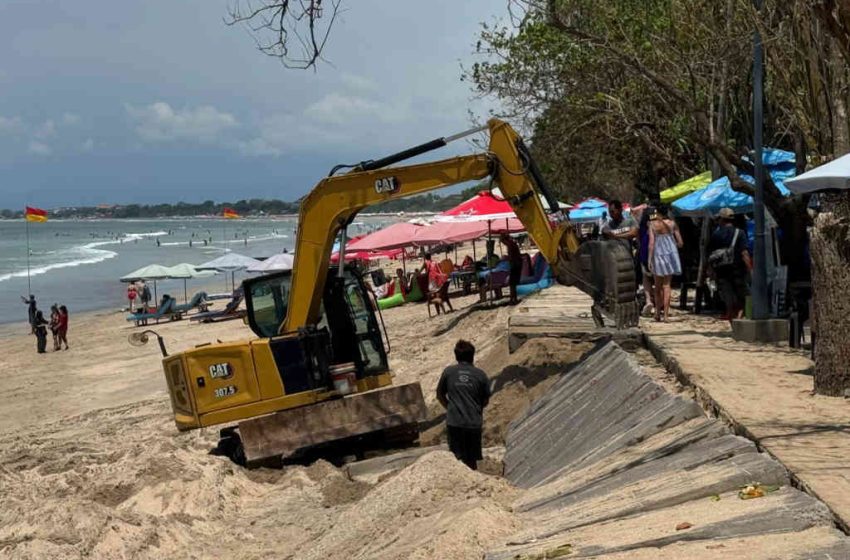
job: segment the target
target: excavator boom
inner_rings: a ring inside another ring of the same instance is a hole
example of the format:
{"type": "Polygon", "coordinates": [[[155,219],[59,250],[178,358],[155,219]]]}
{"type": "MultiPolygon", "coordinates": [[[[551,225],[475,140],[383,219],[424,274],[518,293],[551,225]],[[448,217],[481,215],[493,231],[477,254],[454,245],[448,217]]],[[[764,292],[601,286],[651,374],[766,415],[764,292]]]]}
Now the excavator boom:
{"type": "MultiPolygon", "coordinates": [[[[399,167],[378,167],[382,162],[371,162],[362,166],[376,169],[354,171],[322,180],[302,202],[297,236],[293,277],[287,316],[280,328],[280,332],[291,332],[304,325],[316,323],[333,244],[339,232],[364,208],[383,202],[436,190],[467,181],[479,180],[492,176],[531,237],[552,265],[568,258],[568,254],[578,250],[578,241],[565,223],[553,224],[543,206],[539,194],[555,200],[548,192],[539,192],[543,185],[536,185],[530,172],[531,160],[519,136],[508,124],[492,118],[488,123],[490,140],[487,152],[422,164],[399,167]]],[[[424,146],[444,144],[433,142],[424,146]]]]}

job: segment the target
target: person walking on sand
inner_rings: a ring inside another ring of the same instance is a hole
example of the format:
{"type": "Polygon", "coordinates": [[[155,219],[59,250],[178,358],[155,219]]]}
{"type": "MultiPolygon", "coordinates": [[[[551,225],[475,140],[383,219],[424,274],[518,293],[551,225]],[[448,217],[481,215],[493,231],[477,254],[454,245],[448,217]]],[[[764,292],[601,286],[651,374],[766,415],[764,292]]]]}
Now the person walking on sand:
{"type": "Polygon", "coordinates": [[[437,399],[447,411],[446,418],[449,448],[456,458],[473,470],[477,470],[477,461],[482,459],[482,440],[483,410],[489,402],[491,393],[488,377],[483,371],[473,365],[475,348],[470,342],[461,339],[455,344],[454,352],[457,364],[448,367],[443,371],[437,386],[437,399]]]}
{"type": "Polygon", "coordinates": [[[51,311],[49,323],[49,328],[51,332],[53,340],[53,350],[55,351],[60,349],[59,338],[58,334],[59,328],[59,310],[58,306],[55,302],[51,307],[51,311]]]}
{"type": "Polygon", "coordinates": [[[646,302],[641,312],[641,316],[648,316],[654,314],[655,306],[655,294],[654,279],[649,267],[649,227],[650,219],[656,215],[656,211],[655,207],[647,207],[642,213],[639,221],[638,236],[638,259],[639,265],[646,302]]]}
{"type": "Polygon", "coordinates": [[[36,311],[34,324],[35,334],[37,338],[37,349],[38,353],[46,353],[47,335],[47,328],[48,322],[44,319],[42,311],[36,311]]]}
{"type": "Polygon", "coordinates": [[[67,308],[64,304],[59,307],[59,318],[58,335],[59,343],[57,350],[61,348],[61,344],[64,343],[65,347],[65,351],[69,349],[67,338],[67,334],[69,321],[69,316],[67,308]]]}
{"type": "Polygon", "coordinates": [[[35,334],[36,330],[35,319],[36,321],[37,308],[36,299],[34,295],[30,294],[28,299],[21,296],[23,302],[28,305],[28,321],[31,327],[31,334],[35,334]]]}
{"type": "Polygon", "coordinates": [[[509,305],[515,305],[518,303],[517,288],[521,278],[522,270],[522,255],[519,247],[516,241],[507,232],[503,232],[500,236],[500,240],[507,250],[508,260],[510,265],[509,278],[509,289],[510,293],[509,300],[509,305]]]}
{"type": "Polygon", "coordinates": [[[746,242],[746,234],[734,225],[735,213],[729,208],[722,208],[718,214],[719,225],[711,235],[708,248],[708,261],[717,283],[718,290],[725,304],[726,313],[720,318],[731,321],[740,317],[744,309],[747,293],[747,274],[752,271],[753,266],[746,242]]]}
{"type": "Polygon", "coordinates": [[[140,294],[140,298],[142,305],[142,311],[147,312],[151,298],[151,293],[149,288],[146,283],[142,282],[140,294]]]}
{"type": "Polygon", "coordinates": [[[669,218],[666,206],[662,205],[657,208],[655,217],[649,223],[649,261],[655,284],[655,299],[656,303],[655,322],[661,321],[662,313],[664,322],[669,321],[669,311],[670,305],[672,276],[681,274],[681,264],[678,251],[683,245],[682,238],[675,221],[669,218]]]}

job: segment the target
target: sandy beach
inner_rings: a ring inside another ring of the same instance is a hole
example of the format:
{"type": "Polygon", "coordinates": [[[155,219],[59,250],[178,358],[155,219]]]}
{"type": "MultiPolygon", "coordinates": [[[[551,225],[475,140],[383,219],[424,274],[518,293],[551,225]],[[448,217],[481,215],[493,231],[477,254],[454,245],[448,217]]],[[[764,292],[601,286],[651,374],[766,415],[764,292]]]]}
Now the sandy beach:
{"type": "MultiPolygon", "coordinates": [[[[217,427],[179,434],[172,423],[157,345],[132,347],[126,337],[136,329],[125,322],[123,313],[97,312],[73,315],[69,334],[70,350],[36,355],[35,340],[22,322],[0,328],[0,347],[7,367],[6,394],[0,412],[0,557],[17,558],[312,558],[462,558],[479,556],[487,544],[517,529],[507,506],[514,492],[501,478],[467,470],[447,452],[433,452],[396,476],[375,486],[347,479],[340,470],[323,461],[308,467],[247,471],[208,453],[218,439],[217,427]]],[[[497,375],[508,361],[504,333],[509,307],[476,308],[477,295],[455,300],[456,312],[429,319],[424,305],[408,305],[383,312],[392,345],[391,362],[398,383],[420,381],[435,421],[423,438],[434,444],[441,440],[441,410],[433,394],[441,369],[453,361],[451,350],[457,338],[469,338],[479,347],[480,365],[497,375]]],[[[172,353],[210,340],[233,340],[254,336],[239,320],[202,326],[185,320],[156,326],[172,353]]],[[[487,445],[497,444],[507,422],[529,401],[517,398],[526,388],[514,376],[522,371],[509,371],[501,381],[506,399],[495,398],[488,412],[487,445]]],[[[582,349],[567,342],[560,362],[579,356],[582,349]]]]}

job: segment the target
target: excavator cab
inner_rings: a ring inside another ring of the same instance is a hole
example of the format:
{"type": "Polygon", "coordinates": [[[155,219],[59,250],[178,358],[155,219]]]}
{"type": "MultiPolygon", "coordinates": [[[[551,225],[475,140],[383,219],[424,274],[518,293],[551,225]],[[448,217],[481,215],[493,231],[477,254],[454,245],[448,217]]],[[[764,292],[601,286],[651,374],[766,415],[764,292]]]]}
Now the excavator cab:
{"type": "MultiPolygon", "coordinates": [[[[369,296],[368,289],[360,274],[350,267],[345,267],[343,276],[339,277],[337,267],[330,267],[321,306],[321,319],[316,325],[300,329],[302,337],[313,335],[325,348],[311,346],[313,351],[325,355],[316,357],[331,365],[351,363],[355,367],[357,381],[365,380],[388,372],[388,350],[384,343],[385,338],[369,296]]],[[[292,276],[290,270],[243,281],[249,327],[260,337],[271,339],[272,346],[278,340],[289,338],[286,334],[277,332],[287,312],[292,276]]],[[[332,385],[329,379],[324,379],[330,389],[332,385]]],[[[284,386],[288,382],[284,376],[284,386]]]]}

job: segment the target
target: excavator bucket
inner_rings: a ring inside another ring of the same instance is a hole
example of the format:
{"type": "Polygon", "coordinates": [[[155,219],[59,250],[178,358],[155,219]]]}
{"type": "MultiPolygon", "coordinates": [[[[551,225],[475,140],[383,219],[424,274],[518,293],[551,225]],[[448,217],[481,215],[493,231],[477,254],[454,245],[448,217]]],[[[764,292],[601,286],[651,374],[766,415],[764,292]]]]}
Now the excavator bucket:
{"type": "Polygon", "coordinates": [[[556,276],[559,283],[578,288],[594,298],[593,317],[599,327],[604,325],[603,315],[613,321],[618,329],[628,328],[637,326],[639,321],[639,313],[636,295],[636,282],[634,261],[630,252],[617,241],[585,241],[569,259],[559,259],[556,276]]]}
{"type": "Polygon", "coordinates": [[[265,459],[290,456],[297,451],[323,445],[327,445],[357,437],[406,434],[409,440],[418,438],[418,424],[427,420],[427,410],[420,385],[416,382],[355,394],[302,407],[279,411],[269,415],[248,419],[239,423],[238,430],[245,462],[249,465],[265,459]]]}

